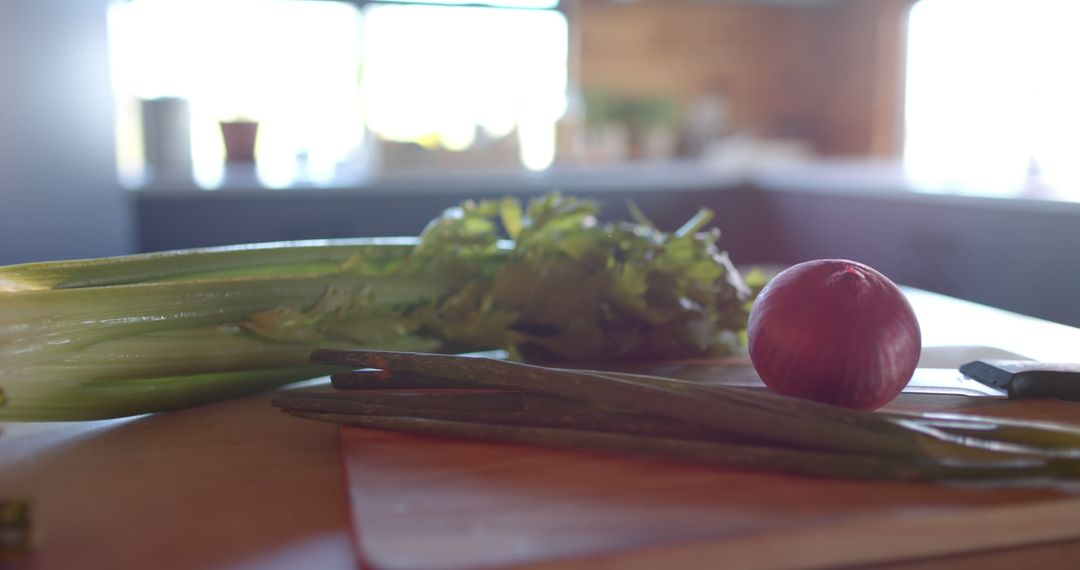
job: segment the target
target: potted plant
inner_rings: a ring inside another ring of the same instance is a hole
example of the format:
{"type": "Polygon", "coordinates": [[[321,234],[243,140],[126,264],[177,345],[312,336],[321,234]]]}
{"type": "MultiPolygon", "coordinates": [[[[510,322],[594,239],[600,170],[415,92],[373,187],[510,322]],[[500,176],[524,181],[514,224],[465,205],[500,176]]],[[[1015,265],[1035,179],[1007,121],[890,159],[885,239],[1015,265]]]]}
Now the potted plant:
{"type": "Polygon", "coordinates": [[[255,160],[255,147],[259,125],[258,121],[241,117],[233,119],[219,121],[221,131],[226,151],[226,163],[233,164],[253,164],[255,160]]]}

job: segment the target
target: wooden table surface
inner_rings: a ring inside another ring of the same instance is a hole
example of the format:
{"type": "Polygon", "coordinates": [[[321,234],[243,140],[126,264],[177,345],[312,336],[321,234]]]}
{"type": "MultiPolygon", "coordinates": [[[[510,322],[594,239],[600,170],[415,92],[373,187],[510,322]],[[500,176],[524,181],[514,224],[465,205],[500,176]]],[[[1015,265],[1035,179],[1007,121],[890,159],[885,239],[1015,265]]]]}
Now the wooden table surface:
{"type": "MultiPolygon", "coordinates": [[[[289,418],[270,406],[268,394],[178,412],[99,422],[0,424],[0,497],[31,497],[39,545],[34,554],[15,567],[31,569],[214,568],[317,568],[330,570],[354,567],[345,484],[338,451],[337,426],[289,418]]],[[[964,345],[995,347],[1042,360],[1076,361],[1080,330],[919,291],[908,291],[922,325],[925,346],[964,345]]],[[[1025,563],[1049,569],[1080,560],[1080,544],[1061,543],[924,562],[920,568],[1015,568],[1025,563]]],[[[634,564],[686,561],[687,551],[658,551],[634,564]]],[[[608,568],[629,567],[633,559],[593,561],[608,568]]]]}

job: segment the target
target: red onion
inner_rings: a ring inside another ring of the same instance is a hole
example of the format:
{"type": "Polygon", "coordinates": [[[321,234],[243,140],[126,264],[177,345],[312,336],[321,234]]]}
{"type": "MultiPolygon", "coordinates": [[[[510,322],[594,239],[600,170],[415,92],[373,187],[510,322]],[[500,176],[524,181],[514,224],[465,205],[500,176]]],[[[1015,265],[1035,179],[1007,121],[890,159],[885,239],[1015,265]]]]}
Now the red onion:
{"type": "Polygon", "coordinates": [[[895,284],[879,272],[861,263],[845,260],[816,260],[795,265],[780,273],[760,293],[749,315],[748,331],[749,351],[754,367],[767,386],[775,393],[859,409],[875,409],[891,401],[910,380],[920,355],[921,335],[917,319],[905,296],[895,284]]]}

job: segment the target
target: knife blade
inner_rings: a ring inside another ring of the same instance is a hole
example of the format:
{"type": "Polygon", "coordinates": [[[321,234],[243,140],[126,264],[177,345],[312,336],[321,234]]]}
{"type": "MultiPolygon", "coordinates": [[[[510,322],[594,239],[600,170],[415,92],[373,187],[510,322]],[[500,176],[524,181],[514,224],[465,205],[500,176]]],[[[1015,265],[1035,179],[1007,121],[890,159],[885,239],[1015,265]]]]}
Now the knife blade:
{"type": "MultiPolygon", "coordinates": [[[[682,361],[654,365],[642,368],[634,368],[633,372],[671,377],[717,385],[765,389],[765,385],[751,365],[720,365],[706,361],[682,361]]],[[[979,397],[1007,398],[1009,393],[1004,389],[982,383],[966,376],[955,368],[918,368],[905,388],[903,393],[924,394],[957,395],[979,397]]]]}
{"type": "MultiPolygon", "coordinates": [[[[1080,364],[1051,364],[1028,360],[980,360],[965,364],[959,368],[917,368],[902,392],[912,394],[954,395],[1008,399],[1033,398],[1053,398],[1080,401],[1080,364]]],[[[766,387],[750,363],[721,364],[715,361],[702,360],[659,363],[646,366],[639,365],[621,371],[672,377],[716,385],[763,389],[766,387]]]]}
{"type": "Polygon", "coordinates": [[[959,370],[948,368],[917,368],[902,393],[957,395],[977,397],[1008,398],[1007,391],[995,386],[984,384],[967,376],[959,370]]]}
{"type": "Polygon", "coordinates": [[[958,371],[986,386],[995,388],[1005,393],[1009,399],[1032,398],[1054,398],[1080,402],[1080,363],[1053,363],[1025,360],[978,360],[962,365],[958,371]]]}

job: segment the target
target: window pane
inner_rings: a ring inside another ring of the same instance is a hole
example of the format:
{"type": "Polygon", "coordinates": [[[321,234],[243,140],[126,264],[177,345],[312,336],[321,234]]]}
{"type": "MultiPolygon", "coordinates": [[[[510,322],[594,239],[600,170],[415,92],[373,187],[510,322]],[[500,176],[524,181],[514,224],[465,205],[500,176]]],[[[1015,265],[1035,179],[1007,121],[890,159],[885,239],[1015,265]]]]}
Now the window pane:
{"type": "Polygon", "coordinates": [[[531,169],[544,169],[554,158],[555,124],[565,111],[567,78],[567,23],[562,14],[555,11],[383,4],[366,7],[363,40],[364,59],[362,89],[368,126],[382,141],[388,141],[387,152],[395,152],[394,143],[413,143],[435,151],[462,151],[510,137],[516,140],[516,154],[522,164],[531,169]]]}
{"type": "Polygon", "coordinates": [[[983,192],[1010,194],[1020,191],[1050,191],[1059,196],[1080,198],[1080,163],[1075,158],[1080,139],[1080,83],[1075,76],[1080,60],[1080,35],[1075,33],[1075,23],[1080,20],[1080,3],[1073,0],[922,0],[912,9],[909,31],[905,159],[914,177],[926,181],[964,186],[983,192]]]}
{"type": "Polygon", "coordinates": [[[355,152],[364,134],[359,105],[360,15],[356,8],[346,3],[303,0],[200,1],[137,0],[113,4],[109,16],[113,82],[121,106],[120,153],[122,173],[137,173],[137,141],[132,142],[131,116],[122,112],[135,101],[169,97],[187,101],[191,118],[191,157],[198,182],[213,187],[222,174],[223,147],[217,121],[241,118],[255,119],[260,123],[258,143],[259,175],[268,185],[284,184],[304,175],[296,170],[306,164],[306,176],[315,181],[333,179],[339,165],[355,152]]]}

